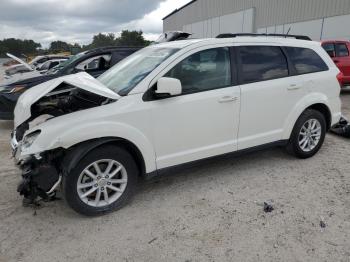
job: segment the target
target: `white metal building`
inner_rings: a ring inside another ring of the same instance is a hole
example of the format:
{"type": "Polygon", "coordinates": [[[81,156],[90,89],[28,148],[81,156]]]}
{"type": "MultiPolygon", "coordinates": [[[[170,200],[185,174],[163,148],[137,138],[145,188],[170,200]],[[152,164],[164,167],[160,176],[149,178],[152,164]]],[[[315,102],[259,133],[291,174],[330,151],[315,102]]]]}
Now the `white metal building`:
{"type": "Polygon", "coordinates": [[[310,36],[313,40],[332,39],[350,39],[350,0],[194,0],[181,8],[174,11],[163,19],[163,28],[164,32],[178,30],[192,33],[194,38],[214,37],[221,33],[278,33],[301,34],[310,36]]]}

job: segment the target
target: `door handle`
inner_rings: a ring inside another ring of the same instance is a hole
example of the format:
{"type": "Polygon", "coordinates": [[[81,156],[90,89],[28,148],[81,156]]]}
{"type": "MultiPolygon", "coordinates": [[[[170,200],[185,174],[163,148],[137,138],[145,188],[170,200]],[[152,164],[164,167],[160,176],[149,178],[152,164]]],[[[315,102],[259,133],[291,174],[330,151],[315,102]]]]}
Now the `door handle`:
{"type": "Polygon", "coordinates": [[[303,86],[299,84],[291,84],[287,89],[291,91],[293,90],[297,90],[301,88],[303,86]]]}
{"type": "Polygon", "coordinates": [[[335,64],[339,63],[339,60],[334,60],[334,63],[337,63],[335,64]]]}
{"type": "Polygon", "coordinates": [[[220,100],[219,98],[219,103],[223,103],[234,102],[238,100],[238,97],[234,96],[226,96],[222,97],[220,100]]]}

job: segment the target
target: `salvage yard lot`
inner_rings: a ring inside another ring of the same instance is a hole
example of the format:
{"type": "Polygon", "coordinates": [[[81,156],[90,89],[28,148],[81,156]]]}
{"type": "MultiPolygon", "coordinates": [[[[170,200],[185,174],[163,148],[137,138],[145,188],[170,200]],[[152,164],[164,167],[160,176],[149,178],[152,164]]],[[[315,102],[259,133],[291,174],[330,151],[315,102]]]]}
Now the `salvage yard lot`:
{"type": "MultiPolygon", "coordinates": [[[[43,203],[41,207],[36,209],[22,207],[21,197],[15,192],[20,172],[15,168],[10,155],[9,138],[13,122],[3,121],[0,126],[0,261],[197,261],[350,261],[350,140],[329,134],[320,153],[310,160],[297,160],[278,148],[237,157],[228,157],[203,163],[199,166],[147,182],[141,182],[139,190],[132,202],[120,211],[99,218],[85,218],[75,213],[61,200],[49,203],[43,203]],[[276,209],[271,213],[263,213],[263,201],[271,201],[276,209]],[[325,221],[326,227],[321,229],[320,220],[325,221]]],[[[350,117],[350,92],[345,92],[342,96],[344,114],[350,117]]]]}

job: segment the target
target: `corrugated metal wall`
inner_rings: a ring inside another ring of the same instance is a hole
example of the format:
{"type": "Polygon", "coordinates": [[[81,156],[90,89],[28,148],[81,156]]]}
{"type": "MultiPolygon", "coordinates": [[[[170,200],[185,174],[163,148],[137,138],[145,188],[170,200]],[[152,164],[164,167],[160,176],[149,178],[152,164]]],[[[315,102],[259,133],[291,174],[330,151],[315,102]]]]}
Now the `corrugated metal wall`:
{"type": "Polygon", "coordinates": [[[254,7],[256,8],[256,29],[275,25],[279,25],[304,21],[313,20],[320,18],[350,14],[350,0],[198,0],[176,13],[170,16],[164,20],[164,31],[175,30],[182,30],[183,26],[208,19],[228,14],[234,13],[254,7]]]}

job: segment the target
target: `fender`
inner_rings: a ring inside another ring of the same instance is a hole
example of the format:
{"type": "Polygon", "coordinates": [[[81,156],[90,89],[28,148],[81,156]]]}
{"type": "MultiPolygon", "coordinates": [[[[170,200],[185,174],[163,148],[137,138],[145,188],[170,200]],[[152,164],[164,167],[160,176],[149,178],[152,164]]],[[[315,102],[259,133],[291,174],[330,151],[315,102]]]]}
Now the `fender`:
{"type": "Polygon", "coordinates": [[[68,129],[66,125],[54,125],[55,119],[49,125],[44,124],[40,127],[41,133],[29,149],[21,151],[22,155],[28,155],[37,154],[42,152],[59,148],[68,149],[76,145],[86,141],[104,138],[115,139],[122,139],[128,141],[137,147],[143,157],[145,166],[145,172],[150,173],[156,170],[155,152],[151,143],[145,135],[139,130],[129,125],[117,122],[104,120],[89,122],[82,122],[68,129]],[[53,139],[53,134],[55,135],[53,139]]]}
{"type": "Polygon", "coordinates": [[[330,105],[327,96],[321,93],[311,93],[307,95],[295,105],[291,112],[286,119],[284,123],[284,127],[283,130],[284,130],[282,139],[287,141],[290,137],[294,127],[301,114],[308,108],[316,104],[324,104],[329,109],[330,109],[330,105]]]}

